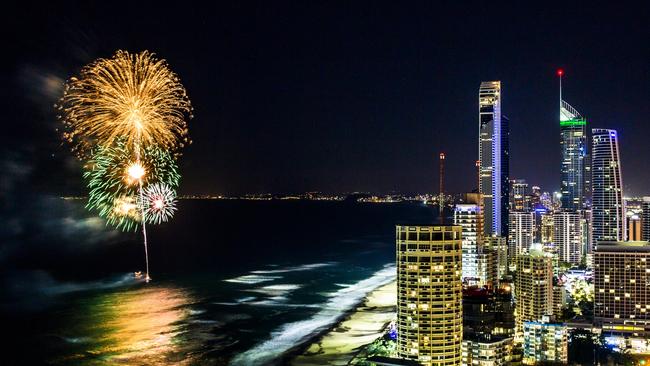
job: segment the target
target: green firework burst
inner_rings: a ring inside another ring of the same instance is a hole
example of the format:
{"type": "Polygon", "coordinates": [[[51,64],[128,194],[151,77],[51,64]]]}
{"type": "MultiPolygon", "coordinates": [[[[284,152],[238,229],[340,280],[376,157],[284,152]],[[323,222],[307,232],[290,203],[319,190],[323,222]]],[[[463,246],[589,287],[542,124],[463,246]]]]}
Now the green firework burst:
{"type": "MultiPolygon", "coordinates": [[[[89,190],[89,196],[86,208],[99,212],[99,216],[107,220],[107,224],[112,225],[121,230],[126,231],[137,230],[141,219],[141,212],[137,205],[139,189],[139,184],[129,179],[127,172],[130,165],[134,163],[136,154],[133,147],[128,146],[124,140],[120,140],[111,146],[98,146],[93,152],[91,158],[84,168],[85,171],[83,175],[89,190]]],[[[180,178],[175,158],[169,151],[153,146],[149,146],[141,150],[139,163],[144,167],[145,173],[142,179],[142,187],[155,183],[161,183],[165,184],[175,191],[178,187],[180,178]]]]}

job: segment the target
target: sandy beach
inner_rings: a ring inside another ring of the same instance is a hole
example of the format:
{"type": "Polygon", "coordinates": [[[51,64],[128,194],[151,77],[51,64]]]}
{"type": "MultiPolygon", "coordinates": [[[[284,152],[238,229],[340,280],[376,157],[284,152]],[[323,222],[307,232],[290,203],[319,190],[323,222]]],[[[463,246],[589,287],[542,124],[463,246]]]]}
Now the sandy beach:
{"type": "Polygon", "coordinates": [[[369,344],[382,335],[383,331],[390,321],[394,319],[396,308],[396,282],[394,281],[371,291],[362,303],[341,322],[329,331],[311,343],[303,353],[290,360],[289,364],[296,366],[325,365],[346,365],[364,345],[369,344]]]}

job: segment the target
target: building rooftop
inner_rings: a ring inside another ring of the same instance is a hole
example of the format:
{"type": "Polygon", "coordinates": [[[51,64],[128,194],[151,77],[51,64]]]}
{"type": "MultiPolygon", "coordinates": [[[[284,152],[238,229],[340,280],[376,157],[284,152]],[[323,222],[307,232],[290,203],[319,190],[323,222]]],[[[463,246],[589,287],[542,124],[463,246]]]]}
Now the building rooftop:
{"type": "Polygon", "coordinates": [[[419,366],[420,364],[419,362],[412,360],[403,359],[386,357],[382,356],[373,356],[366,359],[369,363],[373,365],[390,366],[419,366]]]}
{"type": "Polygon", "coordinates": [[[513,338],[500,335],[482,334],[464,335],[463,341],[471,341],[473,342],[489,344],[501,342],[505,340],[511,339],[513,338]]]}
{"type": "Polygon", "coordinates": [[[421,228],[445,228],[447,229],[456,227],[458,228],[462,228],[461,225],[458,225],[450,223],[441,224],[437,223],[398,223],[397,222],[396,227],[400,227],[421,228]]]}
{"type": "Polygon", "coordinates": [[[595,252],[650,252],[650,242],[644,241],[629,241],[625,242],[609,241],[601,241],[603,242],[598,242],[596,247],[595,252]]]}

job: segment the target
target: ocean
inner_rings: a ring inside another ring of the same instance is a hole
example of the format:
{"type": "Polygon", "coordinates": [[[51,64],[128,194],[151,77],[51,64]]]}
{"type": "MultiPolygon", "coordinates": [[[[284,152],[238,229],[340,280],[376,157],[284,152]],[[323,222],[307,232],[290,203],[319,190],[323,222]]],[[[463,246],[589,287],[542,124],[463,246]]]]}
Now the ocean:
{"type": "Polygon", "coordinates": [[[4,272],[2,306],[4,327],[12,340],[5,341],[7,364],[97,365],[121,364],[126,365],[270,365],[283,363],[288,354],[316,335],[333,326],[371,291],[395,278],[394,253],[394,226],[399,223],[434,223],[435,213],[432,208],[419,203],[370,203],[309,201],[180,200],[178,212],[170,223],[148,227],[151,274],[153,281],[147,284],[133,277],[133,272],[144,268],[142,241],[138,233],[117,233],[106,228],[83,209],[83,201],[56,202],[64,207],[50,213],[66,216],[66,220],[53,222],[76,227],[74,232],[45,226],[44,233],[23,237],[33,246],[15,261],[12,272],[4,272]]]}

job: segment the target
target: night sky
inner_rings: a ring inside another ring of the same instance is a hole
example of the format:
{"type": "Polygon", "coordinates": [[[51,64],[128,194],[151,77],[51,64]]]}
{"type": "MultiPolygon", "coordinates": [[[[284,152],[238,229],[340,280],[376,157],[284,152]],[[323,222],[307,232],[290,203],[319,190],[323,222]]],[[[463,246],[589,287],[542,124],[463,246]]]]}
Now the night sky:
{"type": "Polygon", "coordinates": [[[559,188],[558,66],[565,69],[564,99],[588,118],[589,126],[619,129],[625,194],[650,194],[650,142],[650,49],[649,8],[616,2],[608,8],[586,3],[579,7],[563,5],[531,8],[527,5],[493,6],[493,2],[428,4],[423,6],[394,2],[392,6],[380,6],[372,2],[296,2],[290,5],[274,2],[235,2],[203,7],[175,1],[173,7],[135,2],[120,7],[113,2],[89,2],[69,7],[50,5],[5,10],[2,68],[2,193],[15,181],[35,191],[55,195],[84,194],[80,165],[60,142],[53,105],[59,95],[62,82],[97,57],[110,57],[117,48],[135,52],[148,49],[167,59],[186,87],[195,108],[195,118],[189,122],[194,144],[185,150],[181,160],[182,194],[227,194],[313,191],[430,192],[437,189],[437,153],[447,152],[447,187],[452,192],[470,191],[476,185],[474,162],[477,158],[478,86],[483,80],[502,80],[504,113],[511,121],[511,178],[523,178],[549,192],[559,188]]]}

